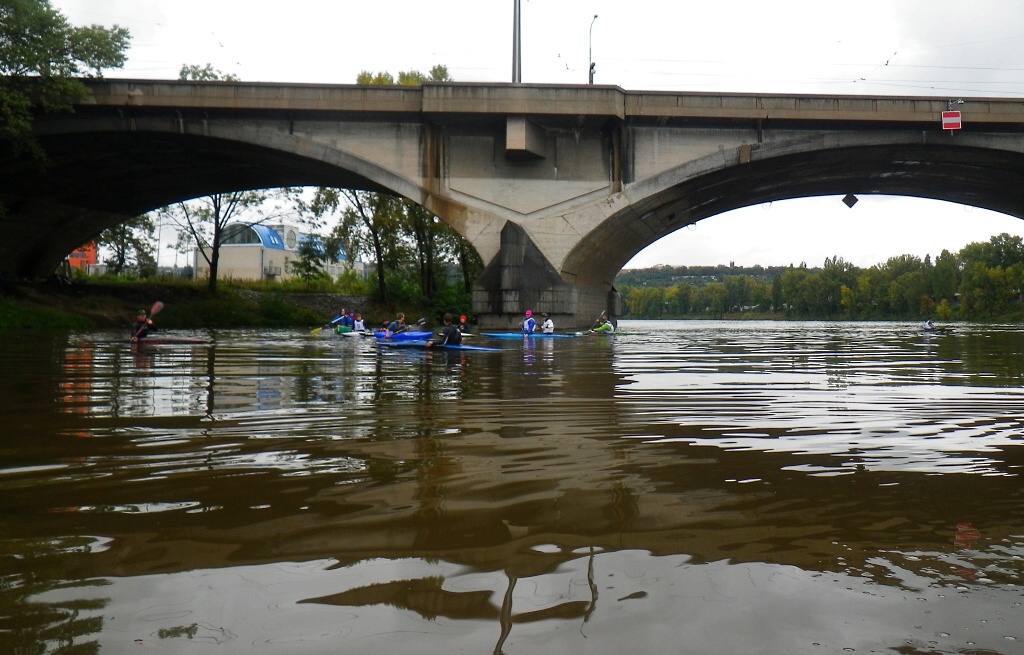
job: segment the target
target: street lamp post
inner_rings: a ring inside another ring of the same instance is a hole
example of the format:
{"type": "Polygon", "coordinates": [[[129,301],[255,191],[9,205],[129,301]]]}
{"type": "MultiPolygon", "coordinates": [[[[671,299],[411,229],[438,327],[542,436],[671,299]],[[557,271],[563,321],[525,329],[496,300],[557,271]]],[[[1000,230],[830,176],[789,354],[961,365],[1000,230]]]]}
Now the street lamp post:
{"type": "Polygon", "coordinates": [[[590,31],[588,47],[589,73],[588,84],[592,85],[594,82],[595,64],[592,55],[592,37],[593,25],[599,15],[595,14],[593,17],[590,27],[590,31]]]}
{"type": "Polygon", "coordinates": [[[520,0],[514,0],[513,39],[513,56],[512,81],[515,85],[521,83],[521,23],[520,0]]]}

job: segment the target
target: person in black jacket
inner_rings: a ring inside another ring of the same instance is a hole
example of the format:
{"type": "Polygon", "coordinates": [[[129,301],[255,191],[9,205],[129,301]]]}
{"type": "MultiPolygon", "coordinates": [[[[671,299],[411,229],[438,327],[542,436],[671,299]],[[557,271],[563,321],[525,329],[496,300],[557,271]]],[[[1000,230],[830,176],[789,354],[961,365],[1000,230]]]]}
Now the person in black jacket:
{"type": "Polygon", "coordinates": [[[131,329],[131,342],[137,342],[146,337],[150,331],[157,331],[153,323],[152,319],[148,318],[146,310],[140,309],[137,313],[136,319],[133,323],[131,329]]]}
{"type": "Polygon", "coordinates": [[[446,313],[443,318],[444,325],[439,336],[428,344],[432,346],[461,345],[462,339],[462,333],[458,326],[453,324],[453,318],[451,314],[446,313]]]}

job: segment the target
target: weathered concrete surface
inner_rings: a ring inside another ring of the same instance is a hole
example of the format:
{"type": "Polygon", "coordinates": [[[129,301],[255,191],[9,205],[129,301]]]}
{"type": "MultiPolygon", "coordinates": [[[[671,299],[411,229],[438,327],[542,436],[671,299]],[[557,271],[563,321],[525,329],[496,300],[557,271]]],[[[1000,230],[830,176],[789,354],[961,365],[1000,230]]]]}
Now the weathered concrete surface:
{"type": "Polygon", "coordinates": [[[880,193],[942,199],[1024,217],[1024,100],[970,100],[961,106],[964,129],[952,133],[941,130],[939,115],[947,106],[946,98],[873,98],[629,92],[616,87],[485,84],[428,84],[422,88],[137,81],[97,81],[74,115],[43,117],[36,129],[53,162],[46,170],[7,155],[0,141],[0,199],[8,208],[0,257],[7,275],[45,275],[71,250],[116,222],[175,201],[222,191],[290,185],[338,186],[397,193],[427,207],[469,239],[489,266],[476,285],[475,308],[484,327],[508,327],[526,308],[553,313],[564,327],[587,326],[602,309],[615,309],[614,276],[632,256],[661,237],[704,218],[754,203],[815,195],[880,193]]]}

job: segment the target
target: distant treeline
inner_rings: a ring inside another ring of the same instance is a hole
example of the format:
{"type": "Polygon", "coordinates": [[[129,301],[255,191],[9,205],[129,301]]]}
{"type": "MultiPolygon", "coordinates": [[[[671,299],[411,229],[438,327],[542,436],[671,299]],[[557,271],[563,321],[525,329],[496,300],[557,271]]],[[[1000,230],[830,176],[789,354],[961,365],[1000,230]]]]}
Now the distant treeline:
{"type": "MultiPolygon", "coordinates": [[[[711,266],[659,266],[652,268],[622,270],[615,280],[616,287],[669,287],[685,283],[695,286],[703,286],[710,283],[723,281],[726,276],[746,276],[757,280],[770,281],[784,273],[792,267],[782,266],[763,267],[758,265],[748,267],[731,265],[711,266]]],[[[815,273],[821,269],[808,269],[815,273]]]]}
{"type": "Polygon", "coordinates": [[[779,318],[869,320],[937,318],[943,320],[1020,320],[1024,315],[1022,292],[1024,285],[1024,239],[1004,233],[987,241],[969,244],[955,254],[945,250],[935,259],[904,254],[869,268],[859,268],[838,257],[826,259],[821,268],[796,267],[669,266],[623,271],[614,282],[625,303],[625,316],[632,318],[720,318],[741,315],[779,318]]]}

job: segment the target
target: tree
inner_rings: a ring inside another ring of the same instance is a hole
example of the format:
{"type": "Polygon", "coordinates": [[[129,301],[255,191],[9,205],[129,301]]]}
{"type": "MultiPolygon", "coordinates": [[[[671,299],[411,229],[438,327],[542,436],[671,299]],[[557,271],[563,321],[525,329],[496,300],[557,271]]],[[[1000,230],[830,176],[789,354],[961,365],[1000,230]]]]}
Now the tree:
{"type": "Polygon", "coordinates": [[[100,26],[76,27],[70,25],[62,14],[51,7],[49,0],[4,0],[0,5],[0,134],[12,141],[15,154],[26,151],[43,163],[46,155],[31,134],[33,112],[71,111],[73,102],[85,95],[87,89],[78,77],[100,75],[103,69],[121,68],[126,60],[125,52],[130,42],[129,30],[117,26],[106,28],[100,26]]]}
{"type": "Polygon", "coordinates": [[[976,242],[968,244],[961,249],[959,256],[965,268],[974,263],[980,263],[989,268],[1007,268],[1024,263],[1024,238],[1003,233],[996,236],[991,237],[988,243],[976,242]]]}
{"type": "Polygon", "coordinates": [[[310,207],[313,216],[319,219],[331,213],[341,211],[339,220],[329,237],[338,243],[351,258],[360,254],[369,256],[376,264],[377,290],[379,299],[386,304],[390,301],[386,276],[388,271],[396,270],[399,264],[406,256],[401,233],[402,211],[402,200],[398,197],[376,193],[323,187],[317,189],[310,207]]]}
{"type": "Polygon", "coordinates": [[[856,267],[837,256],[825,260],[820,276],[824,284],[824,299],[827,315],[831,316],[841,311],[843,304],[843,288],[851,289],[856,284],[856,267]]]}
{"type": "Polygon", "coordinates": [[[273,192],[257,191],[245,191],[216,194],[167,206],[157,210],[160,216],[174,224],[188,236],[178,243],[196,243],[198,251],[209,267],[208,290],[214,294],[217,288],[220,254],[228,225],[233,222],[245,222],[251,226],[284,216],[289,209],[281,204],[266,206],[268,199],[275,198],[281,201],[292,201],[296,191],[287,187],[273,192]]]}
{"type": "Polygon", "coordinates": [[[403,202],[406,221],[414,237],[420,288],[423,296],[429,299],[433,297],[437,290],[437,265],[438,235],[440,231],[437,226],[442,224],[438,222],[435,216],[424,207],[407,202],[403,202]]]}
{"type": "Polygon", "coordinates": [[[150,215],[142,215],[103,231],[96,239],[96,245],[107,249],[112,253],[104,262],[112,274],[120,276],[130,269],[143,278],[156,273],[156,262],[151,243],[155,230],[155,226],[150,215]]]}
{"type": "Polygon", "coordinates": [[[441,245],[441,251],[446,253],[457,266],[462,278],[462,291],[466,294],[472,294],[472,283],[484,268],[484,264],[479,254],[468,241],[447,225],[441,224],[444,229],[440,231],[438,238],[441,245]]]}
{"type": "Polygon", "coordinates": [[[714,316],[720,319],[730,309],[728,305],[727,290],[724,283],[716,282],[712,282],[702,288],[700,291],[701,300],[704,304],[704,308],[714,316]]]}
{"type": "Polygon", "coordinates": [[[947,250],[943,250],[936,259],[931,274],[931,281],[932,291],[937,299],[953,299],[959,286],[962,267],[959,257],[952,254],[947,250]]]}
{"type": "Polygon", "coordinates": [[[240,81],[239,76],[221,71],[212,67],[212,64],[208,63],[204,66],[194,65],[183,65],[179,72],[179,80],[188,81],[240,81]]]}
{"type": "MultiPolygon", "coordinates": [[[[441,82],[451,80],[446,66],[436,64],[427,74],[417,71],[399,71],[397,84],[405,86],[420,86],[427,81],[441,82]]],[[[373,73],[368,71],[362,71],[357,76],[356,83],[363,85],[392,85],[396,84],[395,78],[388,72],[373,73]]]]}
{"type": "Polygon", "coordinates": [[[340,249],[336,241],[322,239],[318,236],[310,236],[301,240],[297,249],[297,259],[290,263],[291,271],[301,279],[308,281],[329,279],[329,275],[324,269],[329,261],[337,259],[340,249]]]}
{"type": "Polygon", "coordinates": [[[782,303],[799,316],[806,316],[810,310],[810,306],[804,293],[804,287],[811,274],[803,267],[798,268],[790,268],[781,276],[780,287],[782,303]]]}

